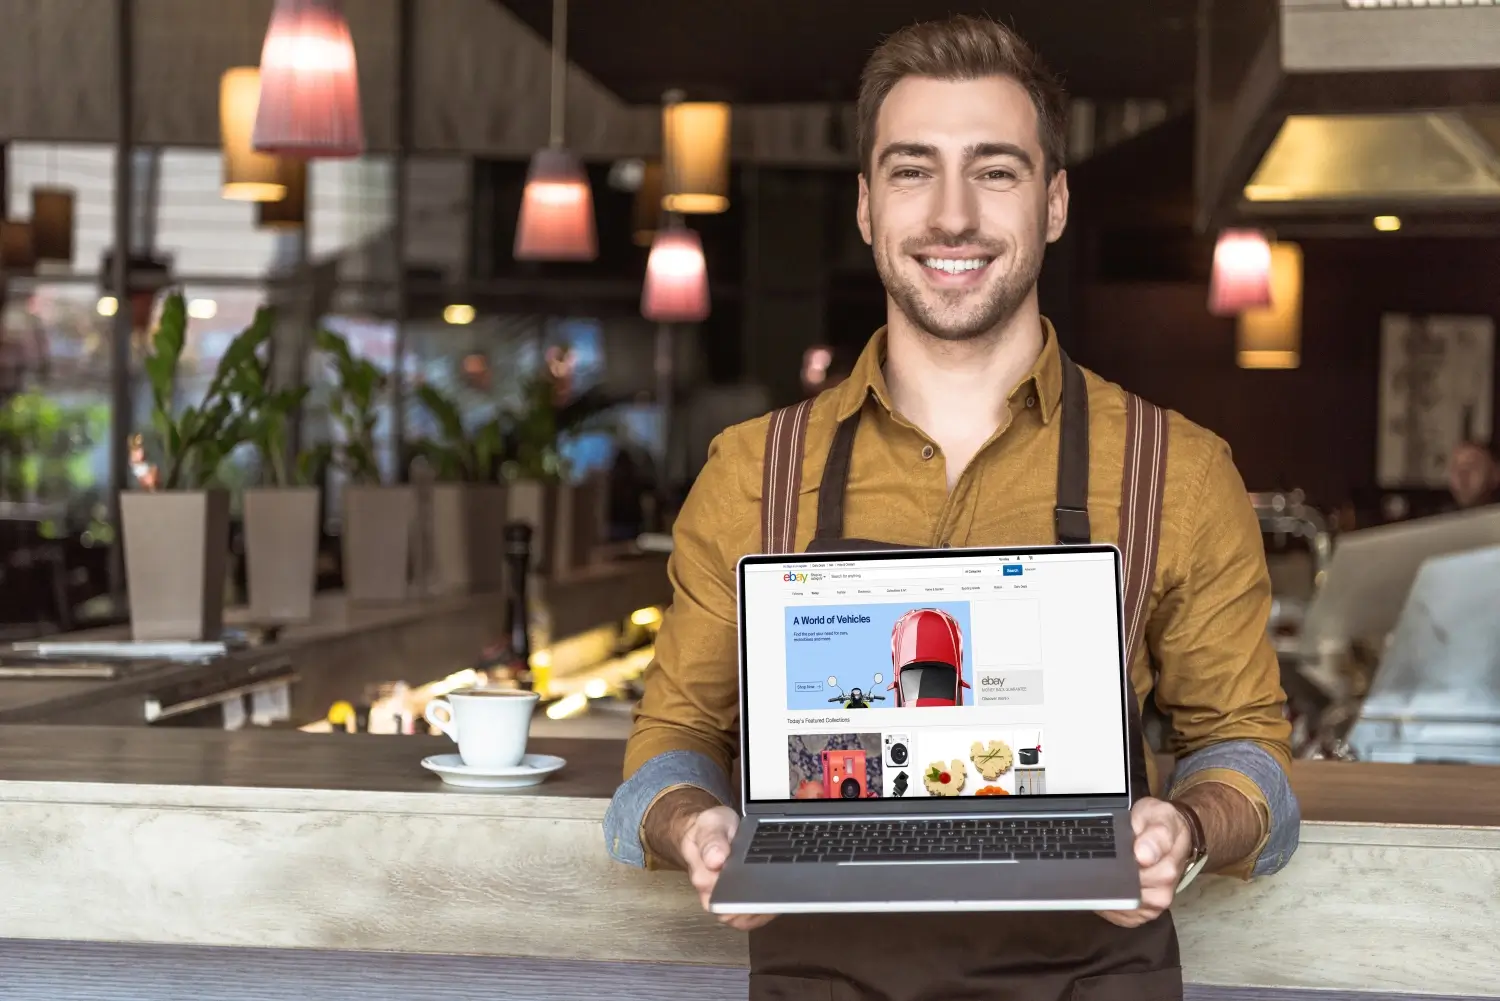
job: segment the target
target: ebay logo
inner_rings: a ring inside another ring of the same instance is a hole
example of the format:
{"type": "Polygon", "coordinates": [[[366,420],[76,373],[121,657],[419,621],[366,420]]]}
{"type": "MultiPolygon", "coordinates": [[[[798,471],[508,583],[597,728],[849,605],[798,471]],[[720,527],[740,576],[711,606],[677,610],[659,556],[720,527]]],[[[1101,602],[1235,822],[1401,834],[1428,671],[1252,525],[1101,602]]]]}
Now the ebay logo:
{"type": "Polygon", "coordinates": [[[783,577],[783,582],[798,583],[805,583],[811,580],[821,579],[822,574],[813,574],[793,572],[786,572],[783,577]]]}

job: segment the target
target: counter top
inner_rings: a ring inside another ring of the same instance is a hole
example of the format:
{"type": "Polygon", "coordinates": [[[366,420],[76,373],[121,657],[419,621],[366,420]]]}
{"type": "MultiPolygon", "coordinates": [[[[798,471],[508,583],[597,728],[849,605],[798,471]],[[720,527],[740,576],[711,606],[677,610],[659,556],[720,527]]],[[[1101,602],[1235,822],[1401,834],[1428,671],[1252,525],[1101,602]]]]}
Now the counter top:
{"type": "MultiPolygon", "coordinates": [[[[12,905],[0,910],[0,938],[495,956],[523,959],[635,962],[735,967],[746,964],[745,936],[724,930],[701,913],[681,874],[640,872],[609,861],[599,825],[618,776],[623,747],[615,741],[533,740],[534,749],[564,755],[569,765],[540,787],[501,794],[451,791],[419,767],[423,755],[452,749],[444,739],[288,733],[0,726],[0,880],[12,905]]],[[[1349,822],[1441,790],[1460,790],[1469,801],[1500,802],[1500,770],[1471,766],[1390,766],[1299,761],[1295,776],[1308,817],[1337,814],[1344,820],[1306,822],[1300,852],[1281,875],[1248,883],[1213,877],[1196,881],[1175,908],[1189,982],[1248,988],[1316,988],[1500,997],[1491,947],[1500,937],[1500,827],[1349,822]]],[[[1472,820],[1495,821],[1476,807],[1472,820]]]]}
{"type": "MultiPolygon", "coordinates": [[[[386,604],[360,605],[348,602],[341,593],[318,595],[310,622],[282,626],[273,641],[233,652],[213,661],[189,664],[164,662],[144,663],[114,679],[0,679],[0,724],[48,722],[127,722],[123,719],[96,720],[75,718],[92,707],[137,697],[164,685],[210,677],[230,663],[284,656],[292,658],[299,672],[338,670],[345,675],[357,674],[359,665],[377,666],[384,656],[419,674],[407,680],[424,684],[470,663],[502,622],[505,598],[499,591],[476,594],[436,596],[386,604]]],[[[554,638],[571,636],[606,622],[621,620],[637,607],[666,602],[671,595],[662,557],[647,555],[577,569],[564,577],[537,581],[537,598],[548,602],[554,638]]],[[[48,637],[52,641],[128,640],[129,627],[119,626],[48,637]]],[[[243,607],[226,611],[226,626],[253,630],[260,626],[243,607]]],[[[320,716],[331,700],[320,693],[313,700],[320,716]]],[[[319,688],[304,677],[304,687],[319,688]]]]}

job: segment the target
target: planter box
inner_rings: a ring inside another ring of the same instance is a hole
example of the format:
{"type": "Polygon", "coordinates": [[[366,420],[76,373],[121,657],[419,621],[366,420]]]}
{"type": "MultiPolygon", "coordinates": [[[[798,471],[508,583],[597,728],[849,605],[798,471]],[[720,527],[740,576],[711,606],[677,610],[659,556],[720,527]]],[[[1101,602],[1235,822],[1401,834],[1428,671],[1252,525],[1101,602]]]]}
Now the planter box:
{"type": "Polygon", "coordinates": [[[123,491],[120,500],[132,637],[137,640],[217,640],[222,632],[224,592],[229,548],[229,494],[222,490],[158,492],[123,491]]]}
{"type": "Polygon", "coordinates": [[[320,491],[317,487],[249,488],[244,492],[244,515],[247,582],[251,615],[257,623],[305,622],[311,619],[315,588],[319,533],[320,491]]]}
{"type": "Polygon", "coordinates": [[[531,545],[533,573],[551,574],[554,561],[553,549],[557,519],[557,499],[559,488],[558,484],[529,480],[518,480],[507,484],[507,519],[529,524],[533,531],[531,545]]]}
{"type": "Polygon", "coordinates": [[[344,488],[342,548],[345,596],[352,602],[399,602],[408,598],[412,534],[416,519],[416,496],[414,488],[408,486],[348,485],[344,488]]]}
{"type": "Polygon", "coordinates": [[[500,485],[439,483],[432,487],[430,517],[434,587],[445,594],[497,590],[503,582],[503,529],[508,515],[506,487],[500,485]]]}
{"type": "Polygon", "coordinates": [[[555,574],[561,574],[590,565],[597,548],[607,540],[607,482],[601,477],[591,477],[576,485],[561,485],[556,488],[555,529],[552,551],[552,569],[555,574]]]}

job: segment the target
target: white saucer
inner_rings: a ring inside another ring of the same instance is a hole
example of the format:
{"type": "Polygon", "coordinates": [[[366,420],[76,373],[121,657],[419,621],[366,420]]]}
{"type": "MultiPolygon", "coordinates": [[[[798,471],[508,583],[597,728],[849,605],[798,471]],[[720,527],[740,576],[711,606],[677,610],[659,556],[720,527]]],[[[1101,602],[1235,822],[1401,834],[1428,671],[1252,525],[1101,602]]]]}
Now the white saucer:
{"type": "Polygon", "coordinates": [[[537,785],[552,773],[562,768],[566,763],[562,757],[540,754],[526,754],[519,765],[508,768],[479,768],[465,764],[458,753],[430,756],[421,762],[423,767],[438,774],[444,783],[458,787],[491,790],[520,788],[537,785]]]}

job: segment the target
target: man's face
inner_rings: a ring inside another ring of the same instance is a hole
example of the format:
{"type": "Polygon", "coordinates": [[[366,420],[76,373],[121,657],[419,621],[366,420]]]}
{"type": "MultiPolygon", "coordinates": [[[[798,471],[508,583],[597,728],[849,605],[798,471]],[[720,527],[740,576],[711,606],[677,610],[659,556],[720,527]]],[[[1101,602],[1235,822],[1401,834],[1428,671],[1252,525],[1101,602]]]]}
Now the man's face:
{"type": "Polygon", "coordinates": [[[1471,443],[1464,443],[1457,447],[1450,457],[1449,470],[1450,492],[1460,507],[1467,507],[1486,501],[1500,486],[1500,466],[1487,449],[1471,443]]]}
{"type": "Polygon", "coordinates": [[[1035,107],[1025,89],[1007,76],[957,82],[909,76],[898,83],[886,98],[877,117],[872,158],[860,180],[858,222],[888,293],[906,318],[921,330],[944,340],[966,340],[986,334],[1011,317],[1035,288],[1046,244],[1060,238],[1066,223],[1068,196],[1065,172],[1059,171],[1048,184],[1035,107]]]}

